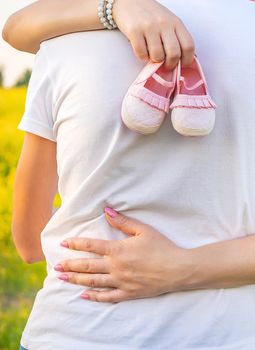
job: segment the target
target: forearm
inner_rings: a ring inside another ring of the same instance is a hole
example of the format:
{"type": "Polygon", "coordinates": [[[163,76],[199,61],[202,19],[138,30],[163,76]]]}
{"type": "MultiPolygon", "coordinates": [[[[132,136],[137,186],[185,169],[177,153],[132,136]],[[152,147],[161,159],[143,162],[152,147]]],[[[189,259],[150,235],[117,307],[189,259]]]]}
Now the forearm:
{"type": "Polygon", "coordinates": [[[34,263],[45,259],[43,253],[41,245],[41,233],[53,215],[53,207],[54,199],[56,195],[58,186],[58,181],[56,159],[56,143],[30,133],[26,133],[20,157],[17,168],[14,184],[12,212],[12,234],[15,245],[19,254],[24,261],[28,263],[34,263]]]}
{"type": "Polygon", "coordinates": [[[255,235],[245,237],[211,244],[210,244],[193,249],[187,251],[190,263],[190,273],[185,283],[186,285],[183,289],[197,289],[220,288],[228,288],[251,284],[255,284],[255,235]]]}
{"type": "MultiPolygon", "coordinates": [[[[27,223],[20,221],[20,227],[17,219],[16,221],[13,215],[12,231],[12,235],[15,246],[18,253],[24,262],[31,264],[39,262],[45,261],[45,256],[42,249],[41,240],[41,233],[45,225],[41,225],[41,227],[35,227],[34,222],[30,223],[28,218],[27,223]]],[[[51,212],[45,215],[45,222],[49,221],[56,211],[56,208],[52,208],[51,212]]]]}
{"type": "Polygon", "coordinates": [[[3,38],[12,46],[19,50],[34,53],[38,51],[41,42],[54,37],[73,32],[102,29],[104,28],[99,19],[97,13],[98,0],[40,0],[14,13],[7,21],[3,30],[3,38]]]}

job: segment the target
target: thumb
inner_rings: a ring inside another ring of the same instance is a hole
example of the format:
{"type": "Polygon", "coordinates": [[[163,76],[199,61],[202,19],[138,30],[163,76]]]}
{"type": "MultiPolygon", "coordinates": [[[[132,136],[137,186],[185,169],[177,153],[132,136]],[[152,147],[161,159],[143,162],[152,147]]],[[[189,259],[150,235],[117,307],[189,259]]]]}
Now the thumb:
{"type": "Polygon", "coordinates": [[[104,210],[106,214],[106,218],[109,224],[127,234],[136,236],[137,234],[138,236],[141,232],[141,228],[142,224],[137,220],[133,219],[122,214],[121,214],[113,209],[108,207],[107,206],[104,210]]]}

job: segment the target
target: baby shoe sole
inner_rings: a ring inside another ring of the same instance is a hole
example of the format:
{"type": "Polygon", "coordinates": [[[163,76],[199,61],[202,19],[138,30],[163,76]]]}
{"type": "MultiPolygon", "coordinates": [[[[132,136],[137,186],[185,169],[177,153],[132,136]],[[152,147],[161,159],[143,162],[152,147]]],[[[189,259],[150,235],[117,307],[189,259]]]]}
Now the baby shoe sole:
{"type": "Polygon", "coordinates": [[[173,122],[173,126],[176,131],[180,134],[184,136],[205,136],[209,134],[210,134],[213,129],[213,127],[210,129],[205,130],[193,129],[189,129],[177,127],[176,127],[173,122]]]}

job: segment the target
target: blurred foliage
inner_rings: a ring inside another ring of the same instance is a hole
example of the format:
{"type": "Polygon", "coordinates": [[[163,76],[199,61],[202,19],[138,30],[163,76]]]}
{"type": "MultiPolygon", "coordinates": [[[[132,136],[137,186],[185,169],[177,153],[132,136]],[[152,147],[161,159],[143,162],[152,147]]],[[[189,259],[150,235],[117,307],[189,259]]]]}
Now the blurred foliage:
{"type": "Polygon", "coordinates": [[[0,88],[3,87],[4,83],[4,69],[1,65],[0,67],[0,88]]]}
{"type": "Polygon", "coordinates": [[[31,72],[32,73],[30,69],[26,69],[18,79],[15,84],[15,87],[20,87],[27,86],[29,82],[31,76],[31,72]]]}
{"type": "Polygon", "coordinates": [[[17,162],[19,157],[24,135],[21,131],[17,130],[17,126],[24,110],[26,88],[0,89],[0,350],[16,350],[19,348],[20,338],[28,316],[31,309],[36,292],[41,288],[46,272],[45,263],[38,263],[31,265],[24,263],[18,255],[12,241],[11,232],[11,213],[13,184],[17,162]]]}

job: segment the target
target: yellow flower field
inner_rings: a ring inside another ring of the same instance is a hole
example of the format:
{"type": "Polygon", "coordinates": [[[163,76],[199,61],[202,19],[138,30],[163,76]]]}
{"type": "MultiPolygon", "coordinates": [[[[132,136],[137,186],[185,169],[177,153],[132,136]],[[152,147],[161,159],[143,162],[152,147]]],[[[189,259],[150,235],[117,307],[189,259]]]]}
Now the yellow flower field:
{"type": "Polygon", "coordinates": [[[11,236],[11,221],[12,191],[15,172],[17,162],[21,148],[23,137],[23,133],[16,128],[24,110],[26,88],[20,88],[18,89],[0,89],[0,350],[18,350],[20,337],[32,305],[35,294],[40,288],[45,275],[45,267],[44,263],[38,263],[33,265],[29,265],[23,262],[16,252],[11,236]]]}

